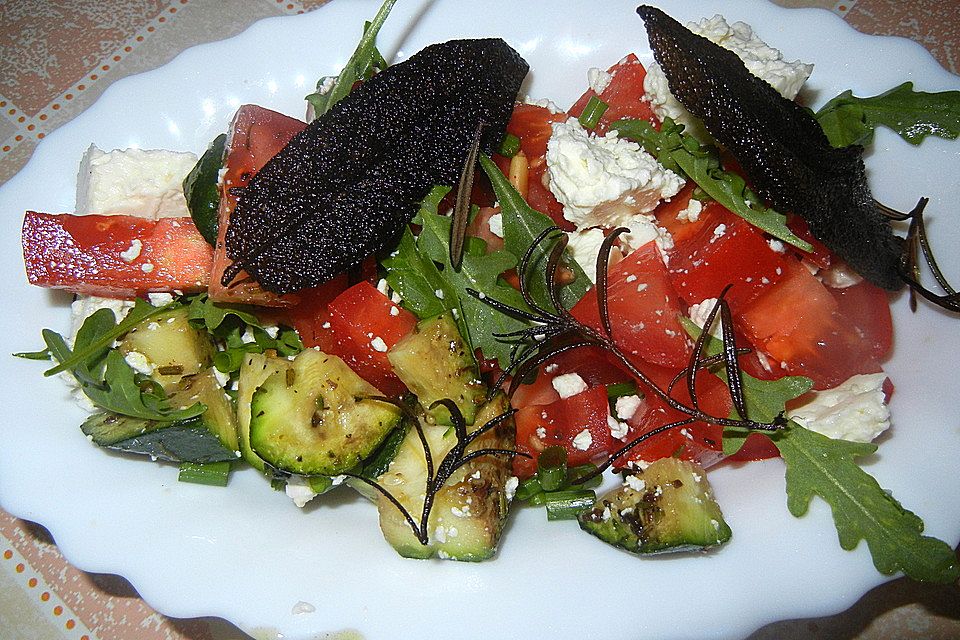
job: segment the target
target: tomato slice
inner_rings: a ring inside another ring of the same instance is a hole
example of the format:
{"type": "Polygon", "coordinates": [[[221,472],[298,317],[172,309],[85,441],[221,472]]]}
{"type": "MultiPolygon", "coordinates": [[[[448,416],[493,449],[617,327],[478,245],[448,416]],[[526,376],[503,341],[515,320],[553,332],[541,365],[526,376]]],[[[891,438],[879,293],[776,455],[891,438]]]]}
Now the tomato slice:
{"type": "MultiPolygon", "coordinates": [[[[598,98],[609,106],[601,117],[595,130],[600,135],[605,134],[610,124],[621,119],[639,119],[657,122],[649,101],[644,99],[645,94],[643,86],[646,71],[635,54],[631,53],[607,70],[612,78],[598,98]]],[[[580,116],[592,96],[598,95],[593,89],[588,89],[570,109],[570,114],[576,117],[580,116]]]]}
{"type": "MultiPolygon", "coordinates": [[[[685,366],[691,352],[687,335],[679,322],[681,311],[679,300],[671,284],[667,271],[655,243],[650,242],[629,254],[609,270],[607,291],[608,311],[614,340],[624,353],[655,364],[679,368],[685,366]]],[[[591,290],[570,310],[574,317],[598,330],[602,328],[595,291],[591,290]]]]}
{"type": "Polygon", "coordinates": [[[27,276],[30,283],[39,286],[64,289],[77,293],[117,298],[133,298],[147,293],[180,291],[190,293],[202,291],[207,287],[212,263],[212,251],[189,218],[163,218],[155,220],[123,215],[90,215],[84,216],[27,212],[22,226],[22,245],[27,276]]]}
{"type": "Polygon", "coordinates": [[[775,286],[771,287],[739,313],[739,324],[754,345],[768,354],[787,374],[808,376],[813,380],[815,389],[833,388],[854,374],[879,372],[881,368],[875,353],[879,347],[866,341],[840,310],[837,300],[826,287],[798,262],[794,261],[789,267],[785,278],[775,286]]]}
{"type": "Polygon", "coordinates": [[[868,348],[871,355],[878,360],[882,360],[889,354],[893,340],[893,329],[888,292],[865,280],[855,285],[839,289],[827,288],[838,303],[839,312],[862,339],[864,346],[868,348]]]}
{"type": "Polygon", "coordinates": [[[515,415],[517,434],[516,450],[532,457],[514,456],[514,474],[521,478],[530,477],[537,469],[537,458],[542,450],[549,446],[562,446],[567,452],[568,465],[577,466],[604,456],[610,450],[611,438],[608,422],[609,408],[606,389],[600,385],[578,394],[543,405],[534,405],[520,409],[515,415]],[[583,432],[589,433],[589,437],[583,436],[583,432]]]}
{"type": "Polygon", "coordinates": [[[225,237],[230,215],[237,204],[239,198],[232,189],[245,187],[257,172],[297,134],[306,127],[306,123],[256,105],[244,105],[239,108],[232,122],[223,175],[217,241],[214,253],[213,271],[210,278],[209,295],[211,299],[220,302],[266,306],[293,306],[300,300],[298,293],[279,296],[264,290],[244,272],[240,273],[229,286],[222,286],[221,281],[224,271],[233,262],[226,256],[225,237]]]}
{"type": "Polygon", "coordinates": [[[406,388],[394,373],[387,357],[387,351],[415,327],[417,320],[412,313],[401,308],[368,281],[361,281],[341,293],[328,304],[329,319],[314,329],[315,340],[326,351],[341,358],[359,375],[386,395],[398,395],[405,392],[406,388]]]}
{"type": "Polygon", "coordinates": [[[734,314],[783,278],[788,268],[788,261],[795,262],[793,256],[784,250],[776,251],[768,241],[764,233],[720,205],[712,204],[695,232],[679,241],[674,240],[674,248],[670,253],[669,271],[672,283],[680,297],[689,305],[719,296],[727,285],[732,285],[725,298],[734,314]]]}

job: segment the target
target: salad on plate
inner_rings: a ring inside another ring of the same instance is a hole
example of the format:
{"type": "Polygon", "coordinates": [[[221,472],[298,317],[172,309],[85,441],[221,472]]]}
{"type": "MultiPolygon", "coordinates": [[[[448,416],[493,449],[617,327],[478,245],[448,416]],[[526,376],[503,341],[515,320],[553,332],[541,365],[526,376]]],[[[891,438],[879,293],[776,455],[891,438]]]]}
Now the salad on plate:
{"type": "MultiPolygon", "coordinates": [[[[374,504],[385,540],[403,557],[477,561],[495,556],[512,510],[543,507],[550,520],[573,520],[588,534],[635,555],[716,550],[734,536],[708,481],[712,469],[782,456],[790,512],[801,517],[816,494],[830,505],[843,548],[866,541],[878,572],[937,582],[956,582],[960,569],[950,545],[922,534],[923,523],[856,463],[891,424],[888,402],[897,384],[883,370],[894,336],[888,291],[903,286],[952,313],[958,299],[928,247],[922,198],[913,210],[900,213],[872,199],[861,154],[881,126],[912,142],[960,134],[960,92],[917,92],[909,82],[877,96],[839,95],[815,112],[802,106],[802,89],[814,66],[788,60],[744,23],[713,16],[684,27],[655,7],[639,7],[655,59],[643,62],[632,53],[588,72],[583,95],[567,109],[521,90],[529,66],[517,51],[500,39],[447,41],[392,65],[377,51],[376,38],[395,2],[386,1],[339,75],[319,80],[304,121],[255,104],[243,105],[202,155],[162,150],[90,148],[81,160],[75,213],[26,212],[21,239],[29,282],[76,293],[70,333],[43,330],[45,349],[17,355],[50,361],[45,374],[63,376],[91,413],[79,428],[95,445],[179,466],[182,481],[225,486],[233,469],[249,465],[302,508],[351,489],[374,504]]],[[[322,505],[303,518],[326,518],[322,505]]]]}

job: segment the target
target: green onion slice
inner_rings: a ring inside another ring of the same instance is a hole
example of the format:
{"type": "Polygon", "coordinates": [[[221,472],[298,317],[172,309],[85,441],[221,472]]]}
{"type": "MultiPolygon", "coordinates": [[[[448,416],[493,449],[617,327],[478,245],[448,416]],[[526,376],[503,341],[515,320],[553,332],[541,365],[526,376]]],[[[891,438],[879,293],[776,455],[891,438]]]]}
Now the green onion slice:
{"type": "Polygon", "coordinates": [[[520,149],[520,139],[513,134],[507,133],[500,145],[498,152],[501,156],[510,158],[517,154],[520,149]]]}
{"type": "Polygon", "coordinates": [[[593,507],[596,500],[596,493],[591,490],[571,490],[548,493],[544,503],[546,508],[548,520],[574,519],[581,513],[593,507]]]}
{"type": "Polygon", "coordinates": [[[609,105],[601,100],[596,96],[591,96],[587,104],[578,119],[580,123],[584,128],[593,129],[598,125],[600,119],[609,106],[609,105]]]}
{"type": "Polygon", "coordinates": [[[567,479],[567,453],[563,447],[555,446],[549,446],[542,451],[538,458],[538,465],[537,478],[542,489],[548,492],[560,489],[565,483],[567,479]]]}

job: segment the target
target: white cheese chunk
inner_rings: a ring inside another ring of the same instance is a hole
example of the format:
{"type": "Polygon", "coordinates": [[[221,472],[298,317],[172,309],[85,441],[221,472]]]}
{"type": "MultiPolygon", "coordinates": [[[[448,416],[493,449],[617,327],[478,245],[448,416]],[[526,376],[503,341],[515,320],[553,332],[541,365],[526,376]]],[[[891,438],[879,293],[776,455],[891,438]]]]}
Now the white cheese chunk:
{"type": "Polygon", "coordinates": [[[577,373],[571,373],[558,376],[552,379],[551,384],[562,399],[574,396],[589,389],[586,383],[577,373]]]}
{"type": "Polygon", "coordinates": [[[302,508],[318,494],[312,490],[304,477],[297,475],[293,475],[286,481],[285,491],[286,495],[291,498],[297,507],[302,508]]]}
{"type": "Polygon", "coordinates": [[[787,412],[787,416],[807,428],[832,438],[860,442],[870,442],[890,426],[890,411],[886,404],[883,389],[886,373],[853,376],[835,388],[814,392],[808,402],[787,412]]]}
{"type": "Polygon", "coordinates": [[[615,408],[617,416],[620,420],[629,420],[634,416],[644,400],[634,393],[633,395],[623,396],[616,399],[615,408]]]}
{"type": "Polygon", "coordinates": [[[597,95],[602,94],[604,90],[608,87],[613,78],[612,74],[599,68],[589,68],[587,75],[589,88],[593,90],[597,95]]]}
{"type": "MultiPolygon", "coordinates": [[[[709,298],[690,306],[688,312],[690,319],[699,327],[703,330],[710,313],[718,302],[718,298],[709,298]]],[[[722,327],[719,312],[714,319],[709,332],[714,337],[720,339],[722,336],[722,327]]]]}
{"type": "MultiPolygon", "coordinates": [[[[749,72],[769,84],[784,97],[791,100],[795,98],[813,70],[813,65],[796,61],[790,62],[785,60],[782,53],[759,39],[748,24],[741,22],[730,24],[719,14],[711,18],[704,18],[698,23],[690,23],[686,25],[690,30],[735,53],[744,63],[749,72]]],[[[655,113],[661,120],[668,117],[686,126],[686,131],[703,140],[709,140],[702,123],[685,109],[669,90],[668,82],[660,66],[655,62],[648,65],[644,83],[644,91],[655,113]]]]}
{"type": "Polygon", "coordinates": [[[589,449],[593,441],[591,432],[585,428],[575,436],[572,442],[574,448],[578,450],[585,451],[589,449]]]}
{"type": "Polygon", "coordinates": [[[567,249],[592,283],[596,283],[596,262],[602,244],[605,238],[604,232],[600,229],[595,228],[582,231],[576,231],[568,233],[568,240],[567,249]]]}
{"type": "Polygon", "coordinates": [[[661,165],[637,143],[617,137],[616,132],[610,132],[603,137],[588,133],[574,117],[565,122],[553,124],[546,155],[549,189],[563,206],[564,217],[581,229],[596,227],[609,228],[628,225],[635,215],[652,211],[660,201],[675,196],[684,184],[684,180],[661,165]]]}
{"type": "Polygon", "coordinates": [[[106,152],[91,144],[82,160],[79,169],[76,205],[76,215],[106,214],[131,215],[150,219],[189,216],[181,185],[184,179],[197,162],[196,154],[159,150],[145,150],[133,148],[106,152]]]}

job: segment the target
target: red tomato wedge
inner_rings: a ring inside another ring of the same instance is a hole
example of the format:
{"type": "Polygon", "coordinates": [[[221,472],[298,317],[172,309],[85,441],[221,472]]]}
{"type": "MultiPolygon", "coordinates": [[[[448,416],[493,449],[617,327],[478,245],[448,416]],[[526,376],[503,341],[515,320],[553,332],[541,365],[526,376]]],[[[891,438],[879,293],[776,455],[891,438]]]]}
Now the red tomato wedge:
{"type": "MultiPolygon", "coordinates": [[[[631,53],[616,64],[609,68],[608,73],[613,77],[598,97],[609,106],[601,116],[595,131],[600,135],[605,134],[610,124],[621,119],[639,119],[657,122],[648,100],[644,100],[645,91],[643,87],[646,70],[635,55],[631,53]]],[[[568,111],[572,116],[579,117],[592,96],[598,96],[594,89],[588,89],[568,111]]]]}
{"type": "Polygon", "coordinates": [[[387,351],[415,327],[417,320],[413,314],[399,307],[369,282],[362,281],[340,293],[327,307],[329,319],[314,328],[314,338],[324,351],[340,357],[359,375],[383,393],[389,395],[399,395],[407,390],[394,373],[387,357],[387,351]]]}
{"type": "Polygon", "coordinates": [[[208,294],[212,300],[220,302],[266,306],[294,306],[299,299],[297,293],[281,296],[265,291],[244,272],[239,273],[230,286],[224,287],[220,282],[225,269],[233,262],[226,257],[225,236],[230,214],[236,206],[238,198],[230,189],[246,186],[256,173],[298,133],[306,127],[306,123],[256,105],[243,105],[237,112],[231,124],[223,177],[219,218],[218,234],[208,294]]]}
{"type": "Polygon", "coordinates": [[[781,283],[771,287],[739,313],[739,324],[754,345],[772,357],[775,368],[778,364],[785,374],[810,376],[816,389],[833,388],[854,374],[880,372],[879,360],[874,354],[879,347],[864,338],[841,312],[837,301],[828,289],[798,262],[793,261],[781,283]]]}
{"type": "Polygon", "coordinates": [[[563,446],[567,452],[569,467],[584,464],[609,452],[611,444],[610,430],[607,420],[609,406],[605,386],[597,386],[578,394],[543,405],[533,405],[521,409],[514,415],[517,431],[516,450],[532,457],[514,456],[514,473],[522,479],[533,475],[537,469],[537,458],[542,450],[549,446],[563,446]],[[586,431],[589,436],[579,435],[586,431]]]}
{"type": "Polygon", "coordinates": [[[93,215],[83,216],[27,212],[22,229],[22,243],[27,277],[31,284],[44,287],[66,289],[76,293],[117,298],[132,298],[152,292],[170,292],[177,290],[187,293],[203,291],[207,287],[212,265],[212,251],[189,218],[164,218],[154,220],[122,215],[93,215]]]}
{"type": "Polygon", "coordinates": [[[669,269],[671,280],[679,296],[688,304],[698,303],[706,299],[718,297],[727,285],[732,285],[726,297],[734,314],[783,278],[788,268],[788,261],[795,263],[795,259],[783,249],[775,250],[763,232],[719,205],[711,204],[698,220],[695,232],[676,242],[670,254],[669,269]]]}
{"type": "MultiPolygon", "coordinates": [[[[613,338],[624,353],[654,364],[678,368],[686,366],[691,350],[687,336],[678,319],[681,314],[680,302],[670,282],[666,268],[654,243],[650,242],[629,254],[609,270],[607,291],[608,309],[613,338]]],[[[571,310],[573,316],[589,326],[601,330],[601,324],[596,294],[591,290],[571,310]]]]}

